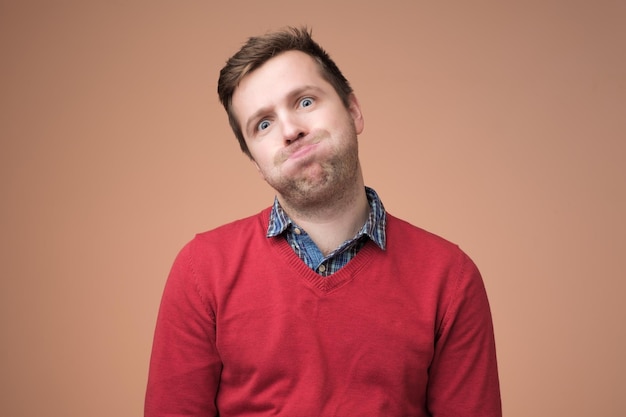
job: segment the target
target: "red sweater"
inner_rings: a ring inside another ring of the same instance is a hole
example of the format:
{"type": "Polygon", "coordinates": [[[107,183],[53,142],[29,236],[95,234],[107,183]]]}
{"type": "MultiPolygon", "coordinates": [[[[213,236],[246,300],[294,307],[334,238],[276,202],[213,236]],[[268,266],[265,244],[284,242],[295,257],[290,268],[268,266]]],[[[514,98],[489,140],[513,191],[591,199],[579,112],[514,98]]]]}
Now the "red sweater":
{"type": "Polygon", "coordinates": [[[283,237],[265,238],[270,209],[256,215],[196,236],[178,255],[167,281],[156,326],[145,406],[145,417],[170,416],[235,416],[342,417],[371,416],[500,417],[501,409],[492,323],[483,281],[473,262],[455,245],[389,215],[387,223],[387,248],[384,252],[371,241],[340,271],[323,279],[300,260],[283,237]]]}

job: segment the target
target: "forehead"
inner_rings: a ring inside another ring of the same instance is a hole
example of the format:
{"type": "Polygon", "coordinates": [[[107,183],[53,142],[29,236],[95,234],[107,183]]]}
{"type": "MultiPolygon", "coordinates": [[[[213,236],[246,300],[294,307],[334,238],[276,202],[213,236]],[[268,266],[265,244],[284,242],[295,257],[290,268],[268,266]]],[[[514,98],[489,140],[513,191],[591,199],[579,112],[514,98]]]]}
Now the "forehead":
{"type": "Polygon", "coordinates": [[[326,90],[334,88],[322,77],[320,66],[314,58],[302,51],[286,51],[270,59],[256,69],[245,76],[234,91],[232,99],[233,109],[242,123],[248,112],[274,104],[279,100],[287,96],[293,91],[304,86],[312,86],[326,90]]]}

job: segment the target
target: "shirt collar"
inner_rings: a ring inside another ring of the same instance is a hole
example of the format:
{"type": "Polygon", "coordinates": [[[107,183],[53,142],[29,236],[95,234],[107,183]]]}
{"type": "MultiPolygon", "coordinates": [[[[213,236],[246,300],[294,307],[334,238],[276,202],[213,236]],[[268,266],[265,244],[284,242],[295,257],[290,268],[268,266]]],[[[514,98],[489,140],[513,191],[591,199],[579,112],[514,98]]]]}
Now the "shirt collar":
{"type": "MultiPolygon", "coordinates": [[[[359,232],[355,237],[356,238],[366,235],[382,249],[384,250],[386,246],[386,212],[381,200],[375,191],[371,188],[365,187],[366,194],[370,209],[368,219],[359,232]]],[[[274,237],[279,235],[295,226],[294,223],[281,206],[276,197],[271,211],[266,237],[274,237]]]]}

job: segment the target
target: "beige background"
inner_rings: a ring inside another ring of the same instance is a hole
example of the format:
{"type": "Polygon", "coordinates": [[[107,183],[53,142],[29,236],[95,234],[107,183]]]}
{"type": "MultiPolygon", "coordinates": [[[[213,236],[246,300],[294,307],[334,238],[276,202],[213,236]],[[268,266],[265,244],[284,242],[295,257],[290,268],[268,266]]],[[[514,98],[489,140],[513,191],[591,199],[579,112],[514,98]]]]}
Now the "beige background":
{"type": "Polygon", "coordinates": [[[626,3],[622,1],[432,1],[230,1],[34,1],[0,0],[0,170],[1,176],[0,415],[10,417],[141,416],[153,327],[164,281],[177,250],[196,233],[267,207],[274,196],[239,150],[215,95],[218,70],[248,36],[287,25],[308,24],[354,85],[367,119],[360,146],[367,183],[377,189],[389,211],[459,244],[474,258],[484,275],[494,313],[505,415],[509,417],[560,416],[626,416],[626,336],[625,325],[626,177],[624,168],[626,119],[626,3]]]}

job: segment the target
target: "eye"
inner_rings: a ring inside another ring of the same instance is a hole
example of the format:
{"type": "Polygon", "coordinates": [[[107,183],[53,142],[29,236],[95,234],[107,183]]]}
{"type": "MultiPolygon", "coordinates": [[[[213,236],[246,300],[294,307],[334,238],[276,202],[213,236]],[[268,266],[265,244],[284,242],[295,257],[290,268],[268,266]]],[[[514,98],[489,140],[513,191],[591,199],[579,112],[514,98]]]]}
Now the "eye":
{"type": "Polygon", "coordinates": [[[270,125],[270,122],[267,120],[263,120],[257,125],[257,129],[260,131],[267,129],[270,125]]]}
{"type": "Polygon", "coordinates": [[[308,107],[312,105],[313,103],[314,102],[312,98],[308,98],[307,96],[307,98],[303,98],[300,102],[300,107],[308,107]]]}

